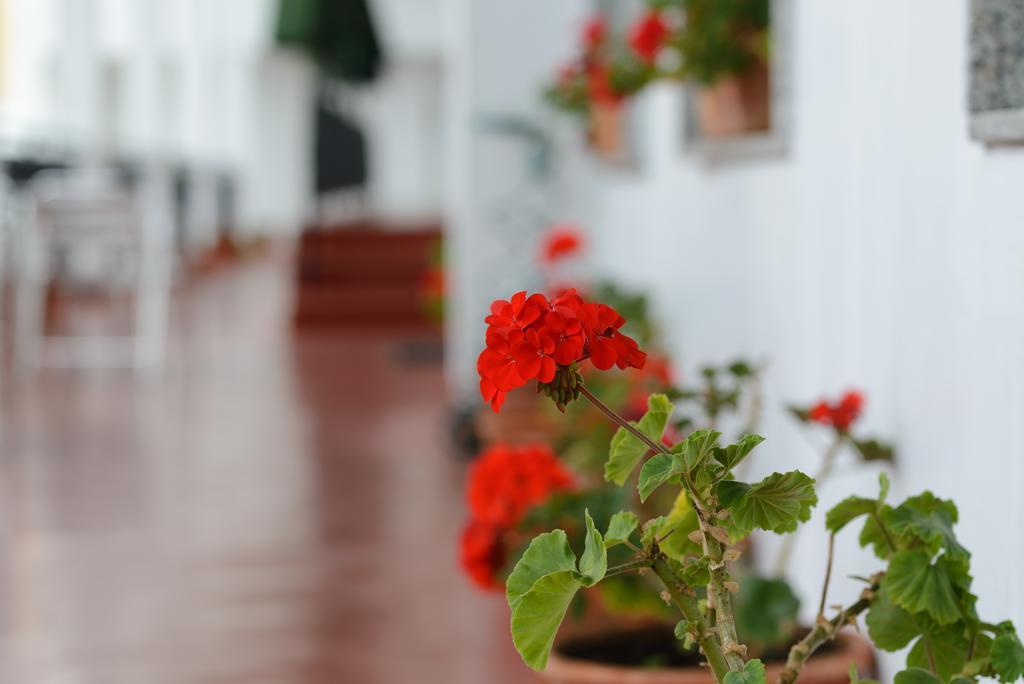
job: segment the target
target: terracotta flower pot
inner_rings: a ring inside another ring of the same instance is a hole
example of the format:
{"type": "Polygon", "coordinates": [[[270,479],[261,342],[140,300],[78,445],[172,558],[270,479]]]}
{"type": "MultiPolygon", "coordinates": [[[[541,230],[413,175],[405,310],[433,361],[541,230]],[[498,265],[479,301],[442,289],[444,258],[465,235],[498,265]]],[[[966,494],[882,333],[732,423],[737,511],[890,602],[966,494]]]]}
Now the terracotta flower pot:
{"type": "Polygon", "coordinates": [[[619,102],[595,102],[591,106],[589,122],[589,140],[591,148],[602,157],[609,159],[615,159],[620,157],[625,153],[624,106],[619,102]]]}
{"type": "Polygon", "coordinates": [[[549,399],[537,393],[533,384],[508,392],[500,413],[496,413],[488,406],[483,406],[477,415],[475,427],[484,447],[497,443],[519,444],[540,443],[551,444],[558,427],[543,402],[551,403],[549,399]]]}
{"type": "Polygon", "coordinates": [[[770,71],[767,63],[759,61],[744,74],[721,79],[711,86],[700,90],[697,99],[697,112],[701,134],[706,138],[721,138],[768,130],[771,124],[771,100],[770,71]]]}
{"type": "MultiPolygon", "coordinates": [[[[550,656],[547,667],[540,675],[543,680],[552,684],[713,684],[713,679],[706,669],[696,666],[644,667],[606,664],[567,655],[580,645],[574,636],[559,640],[550,656]]],[[[877,676],[875,655],[870,643],[855,633],[845,631],[827,649],[823,649],[810,658],[799,678],[800,684],[849,684],[848,670],[851,663],[856,663],[862,676],[877,676]]],[[[783,668],[785,663],[769,661],[766,668],[768,681],[774,681],[783,668]]]]}

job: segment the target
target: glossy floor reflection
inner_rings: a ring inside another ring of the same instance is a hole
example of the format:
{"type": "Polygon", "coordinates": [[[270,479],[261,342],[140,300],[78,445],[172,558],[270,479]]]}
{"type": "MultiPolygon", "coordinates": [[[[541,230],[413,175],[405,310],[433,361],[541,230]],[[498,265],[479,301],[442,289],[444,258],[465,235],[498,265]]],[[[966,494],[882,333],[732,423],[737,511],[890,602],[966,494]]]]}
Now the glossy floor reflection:
{"type": "Polygon", "coordinates": [[[4,378],[0,450],[0,681],[4,684],[160,684],[376,682],[532,682],[510,645],[502,599],[471,590],[456,569],[456,540],[461,521],[462,469],[446,445],[442,374],[437,365],[404,363],[395,336],[345,333],[294,333],[289,322],[292,301],[290,261],[275,257],[223,271],[188,287],[177,299],[168,370],[163,378],[140,382],[123,372],[44,372],[19,384],[4,378]]]}

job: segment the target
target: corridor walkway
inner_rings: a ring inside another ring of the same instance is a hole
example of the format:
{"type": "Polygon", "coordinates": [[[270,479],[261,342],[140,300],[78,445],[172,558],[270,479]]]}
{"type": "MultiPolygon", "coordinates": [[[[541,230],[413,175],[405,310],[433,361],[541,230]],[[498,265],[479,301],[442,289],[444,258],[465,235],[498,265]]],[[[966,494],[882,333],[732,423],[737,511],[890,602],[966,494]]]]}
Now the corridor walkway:
{"type": "Polygon", "coordinates": [[[291,263],[277,254],[206,278],[181,292],[176,302],[168,368],[163,378],[139,382],[126,373],[44,372],[18,385],[4,379],[0,428],[0,683],[5,684],[147,684],[496,683],[533,681],[510,646],[502,597],[480,595],[458,573],[456,559],[463,469],[446,445],[442,374],[439,365],[405,362],[395,338],[347,333],[293,333],[291,326],[291,263]]]}

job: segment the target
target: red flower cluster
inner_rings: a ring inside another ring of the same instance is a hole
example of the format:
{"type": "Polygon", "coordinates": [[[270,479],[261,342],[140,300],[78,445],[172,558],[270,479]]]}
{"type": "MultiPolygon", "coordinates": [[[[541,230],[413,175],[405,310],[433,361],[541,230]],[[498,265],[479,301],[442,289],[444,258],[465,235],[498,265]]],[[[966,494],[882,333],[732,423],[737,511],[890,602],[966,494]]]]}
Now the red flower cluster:
{"type": "Polygon", "coordinates": [[[551,383],[559,369],[589,358],[597,369],[606,370],[613,366],[643,368],[647,357],[633,339],[618,331],[626,320],[606,304],[585,302],[573,288],[550,300],[540,293],[528,296],[526,291],[516,293],[510,300],[495,300],[491,306],[491,314],[487,318],[486,346],[477,362],[482,397],[498,412],[504,400],[505,394],[535,379],[542,383],[551,383]]]}
{"type": "Polygon", "coordinates": [[[541,260],[550,264],[569,256],[575,255],[582,249],[583,243],[582,236],[578,228],[573,225],[564,224],[553,226],[543,238],[541,248],[541,260]]]}
{"type": "Polygon", "coordinates": [[[471,467],[467,484],[466,497],[471,516],[462,533],[460,547],[460,559],[463,569],[480,587],[491,588],[498,586],[497,576],[506,562],[506,551],[503,539],[505,533],[516,526],[530,507],[542,502],[554,492],[570,490],[574,485],[574,478],[546,445],[518,446],[495,445],[480,455],[471,467]]]}
{"type": "Polygon", "coordinates": [[[809,420],[827,425],[831,425],[841,432],[847,432],[862,412],[864,401],[862,394],[857,391],[848,391],[835,403],[831,404],[823,400],[811,407],[808,411],[807,416],[809,420]]]}
{"type": "Polygon", "coordinates": [[[631,28],[629,38],[632,49],[646,64],[654,64],[658,54],[668,38],[670,31],[659,11],[650,11],[631,28]]]}

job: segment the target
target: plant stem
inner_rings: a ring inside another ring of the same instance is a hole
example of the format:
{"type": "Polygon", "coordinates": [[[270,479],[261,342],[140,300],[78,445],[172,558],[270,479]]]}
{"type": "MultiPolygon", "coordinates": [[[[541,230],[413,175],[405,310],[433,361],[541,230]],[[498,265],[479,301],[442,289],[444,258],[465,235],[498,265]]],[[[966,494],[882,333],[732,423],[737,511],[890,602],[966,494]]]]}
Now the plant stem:
{"type": "Polygon", "coordinates": [[[875,577],[871,587],[864,590],[859,600],[841,612],[830,621],[819,621],[813,630],[803,639],[792,647],[789,653],[786,666],[777,679],[777,684],[793,684],[797,679],[807,659],[823,644],[835,638],[841,628],[869,607],[878,588],[879,577],[875,577]]]}
{"type": "Polygon", "coordinates": [[[692,624],[699,635],[697,641],[711,669],[716,682],[722,683],[726,675],[731,669],[721,646],[716,639],[714,634],[708,627],[699,609],[695,595],[688,593],[685,588],[680,585],[678,580],[667,563],[662,557],[655,561],[653,568],[655,572],[664,585],[673,602],[687,620],[692,624]]]}
{"type": "Polygon", "coordinates": [[[621,574],[642,568],[647,568],[651,567],[652,563],[650,559],[644,558],[608,568],[604,577],[609,577],[621,574]]]}
{"type": "MultiPolygon", "coordinates": [[[[826,451],[820,466],[814,477],[816,491],[820,491],[822,484],[828,479],[831,474],[844,439],[843,435],[838,435],[826,451]]],[[[781,544],[776,559],[774,575],[782,579],[787,575],[795,545],[797,533],[794,532],[785,536],[781,544]]]]}
{"type": "Polygon", "coordinates": [[[834,533],[829,536],[827,564],[825,578],[823,584],[822,592],[819,605],[819,609],[817,617],[819,621],[824,618],[825,606],[832,572],[834,553],[834,545],[835,535],[834,533]]]}
{"type": "Polygon", "coordinates": [[[584,396],[613,422],[625,429],[650,448],[657,452],[668,454],[670,452],[668,448],[661,444],[657,443],[622,417],[609,407],[585,387],[586,386],[579,386],[580,393],[584,396]]]}
{"type": "MultiPolygon", "coordinates": [[[[718,634],[722,646],[715,642],[718,655],[722,658],[726,671],[732,670],[739,671],[744,668],[744,659],[739,655],[744,649],[739,645],[731,602],[731,596],[724,586],[726,569],[721,545],[709,532],[707,505],[700,496],[691,480],[687,477],[684,482],[699,521],[704,540],[704,553],[708,560],[711,579],[708,589],[709,603],[714,604],[718,634]]],[[[580,385],[580,392],[611,420],[628,431],[656,452],[670,453],[667,447],[652,440],[605,404],[585,387],[580,385]]],[[[666,575],[658,574],[664,582],[675,577],[665,564],[666,575]]],[[[701,617],[694,600],[695,616],[701,617]]],[[[705,654],[711,662],[711,654],[706,651],[705,654]]],[[[725,674],[718,675],[719,682],[725,674]]],[[[674,587],[668,587],[671,595],[674,587]]]]}
{"type": "Polygon", "coordinates": [[[880,516],[877,512],[871,514],[883,534],[891,551],[896,552],[897,548],[894,542],[880,516]]]}
{"type": "Polygon", "coordinates": [[[739,643],[734,614],[731,602],[732,598],[731,594],[725,587],[726,566],[722,546],[709,532],[709,524],[705,517],[706,513],[698,504],[694,507],[703,535],[703,551],[708,560],[710,579],[707,589],[709,601],[715,611],[716,623],[727,662],[732,670],[741,671],[744,666],[744,660],[740,653],[745,650],[739,643]]]}
{"type": "Polygon", "coordinates": [[[760,379],[755,375],[750,382],[751,399],[749,407],[749,411],[744,430],[746,434],[751,434],[756,433],[763,411],[763,394],[762,385],[760,379]]]}

